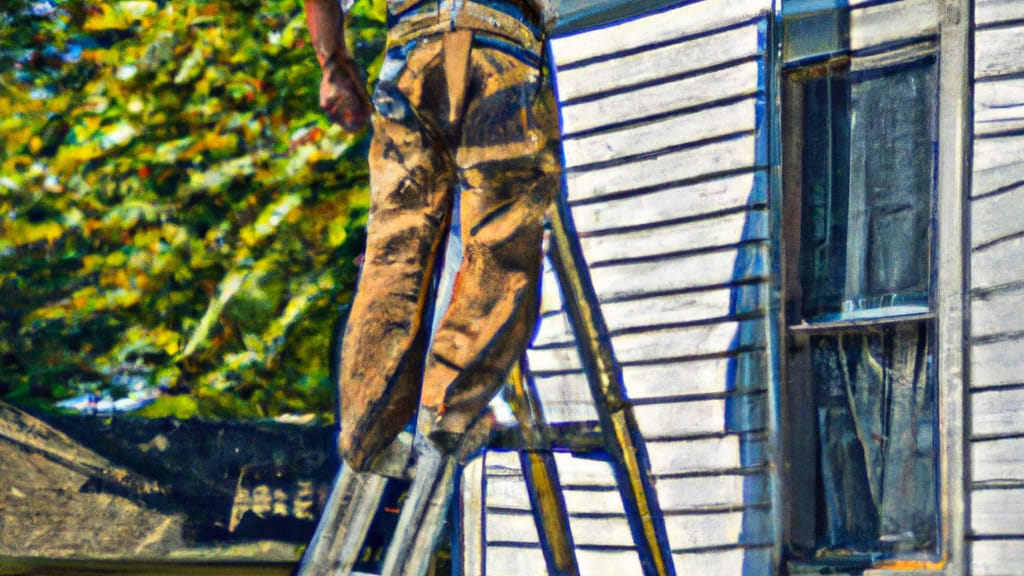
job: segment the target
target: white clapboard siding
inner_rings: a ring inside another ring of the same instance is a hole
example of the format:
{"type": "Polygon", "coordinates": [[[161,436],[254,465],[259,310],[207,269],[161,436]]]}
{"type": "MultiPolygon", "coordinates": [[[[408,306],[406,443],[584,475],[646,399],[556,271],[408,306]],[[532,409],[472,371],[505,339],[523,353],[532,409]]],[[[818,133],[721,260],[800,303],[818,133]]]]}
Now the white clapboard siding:
{"type": "Polygon", "coordinates": [[[972,493],[970,528],[974,534],[987,536],[1010,535],[1018,536],[1024,534],[1024,489],[1016,488],[1014,489],[999,489],[977,490],[972,493]]]}
{"type": "Polygon", "coordinates": [[[1020,434],[1024,434],[1024,389],[996,389],[984,391],[974,392],[971,397],[971,435],[975,437],[987,437],[1020,434]]]}
{"type": "Polygon", "coordinates": [[[681,7],[661,12],[619,24],[612,29],[602,28],[570,35],[556,39],[553,43],[553,54],[556,61],[563,66],[590,59],[653,45],[668,43],[690,36],[735,25],[752,19],[771,10],[771,2],[767,0],[707,0],[702,2],[694,2],[681,7]]]}
{"type": "Polygon", "coordinates": [[[974,298],[971,305],[971,334],[972,338],[989,337],[994,337],[1001,334],[1024,332],[1024,316],[1021,312],[1021,308],[1024,303],[1024,287],[1017,288],[997,292],[987,295],[983,298],[974,298]]]}
{"type": "Polygon", "coordinates": [[[698,75],[608,96],[583,105],[565,106],[561,109],[563,132],[568,135],[604,126],[610,123],[619,123],[641,119],[694,107],[729,98],[754,94],[759,88],[758,74],[760,65],[755,61],[749,61],[742,64],[698,75]]]}
{"type": "Polygon", "coordinates": [[[1018,281],[1024,280],[1024,237],[1019,236],[973,251],[971,266],[972,284],[975,289],[989,288],[1018,281]]]}
{"type": "Polygon", "coordinates": [[[610,462],[603,459],[562,452],[558,452],[554,455],[560,481],[564,487],[596,487],[600,488],[617,485],[615,479],[614,471],[610,462]]]}
{"type": "MultiPolygon", "coordinates": [[[[986,136],[995,133],[1020,130],[1024,127],[1024,78],[1013,78],[989,82],[978,83],[974,90],[974,104],[975,136],[986,136]]],[[[1020,6],[1024,7],[1024,2],[1016,2],[1020,6]]]]}
{"type": "Polygon", "coordinates": [[[677,551],[725,546],[739,543],[744,544],[764,544],[764,530],[751,528],[757,524],[764,525],[767,512],[763,510],[745,510],[741,511],[701,514],[668,514],[664,519],[669,538],[671,549],[677,551]]]}
{"type": "Polygon", "coordinates": [[[1021,567],[1024,566],[1024,540],[983,540],[971,542],[971,563],[970,572],[971,576],[1019,576],[1021,567]]]}
{"type": "Polygon", "coordinates": [[[975,0],[975,25],[981,27],[1016,20],[1024,20],[1024,4],[1018,0],[975,0]]]}
{"type": "Polygon", "coordinates": [[[563,488],[563,495],[567,511],[571,514],[587,514],[624,515],[624,508],[620,491],[614,483],[603,487],[589,487],[585,489],[574,489],[570,487],[563,488]]]}
{"type": "Polygon", "coordinates": [[[1024,182],[1024,135],[1017,134],[1004,137],[977,139],[974,144],[973,167],[973,183],[972,196],[978,196],[988,194],[1024,182]]]}
{"type": "Polygon", "coordinates": [[[1020,56],[1024,51],[1024,34],[1021,34],[1021,26],[984,29],[975,31],[975,77],[980,80],[998,76],[1002,76],[1024,72],[1024,60],[1020,56]]]}
{"type": "Polygon", "coordinates": [[[566,312],[562,311],[555,314],[548,314],[539,319],[535,335],[531,345],[535,347],[541,347],[553,345],[571,343],[575,342],[575,335],[566,312]]]}
{"type": "Polygon", "coordinates": [[[640,84],[693,72],[699,70],[719,66],[725,63],[752,57],[759,53],[759,44],[756,23],[749,26],[729,30],[680,43],[669,45],[615,58],[610,61],[602,61],[586,66],[559,70],[559,97],[566,101],[610,91],[617,91],[640,84]]]}
{"type": "Polygon", "coordinates": [[[594,199],[603,196],[630,191],[639,188],[659,186],[713,174],[752,167],[755,160],[755,138],[752,133],[723,141],[717,141],[651,157],[642,157],[629,162],[578,172],[569,172],[567,179],[570,200],[594,199]]]}
{"type": "Polygon", "coordinates": [[[1024,438],[1010,438],[1006,439],[973,442],[971,446],[971,462],[974,484],[990,482],[994,483],[1009,482],[1024,483],[1024,438]]]}
{"type": "MultiPolygon", "coordinates": [[[[641,262],[595,268],[591,270],[591,277],[598,295],[602,300],[638,297],[659,292],[678,291],[722,285],[760,277],[764,271],[754,270],[742,270],[737,273],[734,268],[737,257],[737,248],[728,249],[641,262]]],[[[762,251],[763,247],[755,247],[748,250],[762,251]]]]}
{"type": "Polygon", "coordinates": [[[725,475],[659,478],[656,485],[663,513],[680,512],[691,512],[705,510],[738,509],[747,504],[764,504],[763,498],[755,502],[748,502],[747,497],[752,493],[764,495],[766,489],[764,476],[758,475],[723,474],[725,475]]]}
{"type": "Polygon", "coordinates": [[[591,266],[617,260],[656,256],[698,249],[727,247],[744,241],[765,240],[767,236],[767,213],[762,209],[716,217],[613,234],[580,238],[584,255],[591,266]]]}
{"type": "Polygon", "coordinates": [[[583,369],[576,347],[561,347],[559,348],[528,349],[527,354],[530,370],[535,373],[562,373],[572,371],[579,372],[583,369]]]}
{"type": "Polygon", "coordinates": [[[548,574],[547,567],[541,548],[538,546],[530,548],[505,546],[488,545],[485,555],[486,561],[486,576],[515,576],[536,575],[541,576],[548,574]]]}
{"type": "Polygon", "coordinates": [[[627,518],[624,513],[595,516],[591,515],[583,516],[570,514],[569,522],[576,546],[594,548],[598,547],[621,548],[635,549],[635,541],[627,518]]]}
{"type": "Polygon", "coordinates": [[[771,568],[772,562],[770,550],[762,548],[749,549],[741,548],[734,549],[703,551],[688,553],[678,553],[673,555],[677,575],[696,575],[743,574],[747,576],[756,576],[773,574],[771,568]],[[743,572],[746,566],[760,567],[752,571],[743,572]]]}
{"type": "MultiPolygon", "coordinates": [[[[1024,182],[1020,186],[1002,193],[977,199],[971,203],[971,211],[970,222],[972,247],[976,247],[1020,233],[1024,227],[1024,182]]],[[[1021,101],[1024,101],[1024,85],[1022,85],[1021,101]]]]}
{"type": "Polygon", "coordinates": [[[599,417],[595,406],[591,389],[584,373],[580,372],[547,376],[536,376],[534,380],[536,387],[539,403],[546,423],[551,424],[598,421],[599,417]]]}
{"type": "Polygon", "coordinates": [[[703,321],[716,318],[722,318],[730,314],[730,305],[732,298],[732,288],[726,287],[702,291],[643,298],[606,303],[602,307],[606,324],[609,330],[613,332],[629,329],[660,324],[676,324],[703,321]]]}
{"type": "Polygon", "coordinates": [[[652,440],[665,437],[676,437],[690,435],[713,434],[724,433],[726,429],[725,416],[725,399],[713,399],[712,400],[669,402],[636,406],[634,410],[641,432],[647,440],[652,440]]]}
{"type": "Polygon", "coordinates": [[[864,50],[900,41],[904,41],[936,34],[938,30],[938,3],[933,0],[902,0],[902,1],[855,8],[850,11],[850,48],[855,51],[864,50]]]}
{"type": "MultiPolygon", "coordinates": [[[[694,395],[721,394],[730,391],[728,376],[732,366],[739,361],[748,362],[753,361],[763,356],[763,352],[744,352],[736,356],[726,356],[653,364],[624,365],[622,369],[624,384],[628,396],[634,400],[694,395]]],[[[765,385],[763,380],[755,383],[739,383],[755,389],[762,389],[765,385]]]]}
{"type": "Polygon", "coordinates": [[[486,529],[485,533],[487,543],[522,544],[537,544],[539,540],[535,519],[531,511],[511,511],[492,508],[488,506],[486,529]]]}
{"type": "Polygon", "coordinates": [[[1018,340],[1003,340],[993,342],[975,343],[972,347],[970,363],[971,369],[971,385],[975,388],[980,388],[996,386],[1013,385],[1024,383],[1024,341],[1018,340]]]}
{"type": "Polygon", "coordinates": [[[647,442],[647,448],[652,474],[656,475],[702,472],[709,470],[738,470],[742,465],[740,447],[740,437],[735,435],[721,437],[654,442],[647,442]]]}
{"type": "Polygon", "coordinates": [[[677,186],[649,193],[607,200],[597,203],[575,205],[573,211],[578,232],[585,234],[621,228],[649,225],[686,218],[693,218],[738,208],[747,205],[752,191],[763,185],[764,173],[751,171],[685,186],[677,186]]]}
{"type": "Polygon", "coordinates": [[[657,151],[670,147],[749,130],[755,127],[757,99],[750,97],[737,102],[729,102],[686,114],[670,116],[643,123],[632,124],[617,130],[566,139],[563,144],[567,167],[574,168],[584,164],[603,162],[657,151]]]}
{"type": "Polygon", "coordinates": [[[461,514],[462,575],[467,576],[484,576],[483,558],[485,546],[483,540],[485,516],[484,508],[485,504],[485,496],[483,491],[486,453],[474,458],[465,464],[459,484],[461,489],[459,494],[461,514]]]}
{"type": "Polygon", "coordinates": [[[646,362],[690,356],[714,354],[734,349],[741,345],[737,337],[742,324],[750,324],[755,331],[761,329],[760,319],[740,322],[722,322],[711,324],[662,329],[612,337],[612,344],[621,362],[646,362]]]}
{"type": "Polygon", "coordinates": [[[583,549],[576,552],[577,561],[580,575],[592,576],[618,576],[638,574],[642,574],[643,570],[638,554],[632,550],[605,550],[583,549]]]}

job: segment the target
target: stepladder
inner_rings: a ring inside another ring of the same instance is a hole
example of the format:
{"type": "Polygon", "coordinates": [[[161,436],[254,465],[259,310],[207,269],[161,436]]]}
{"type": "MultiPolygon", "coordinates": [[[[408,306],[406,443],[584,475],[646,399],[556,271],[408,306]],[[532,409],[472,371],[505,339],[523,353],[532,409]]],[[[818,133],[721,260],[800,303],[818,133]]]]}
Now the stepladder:
{"type": "MultiPolygon", "coordinates": [[[[443,568],[446,560],[437,548],[443,539],[463,462],[473,451],[486,447],[494,419],[484,415],[466,436],[465,445],[456,455],[444,455],[428,440],[405,431],[388,450],[392,451],[375,472],[356,472],[343,465],[337,476],[315,533],[295,574],[302,576],[367,575],[414,576],[455,573],[443,568]]],[[[587,276],[567,203],[561,197],[549,214],[549,254],[576,339],[599,418],[599,443],[610,459],[645,576],[672,576],[675,572],[655,492],[645,464],[645,443],[621,384],[621,376],[608,343],[607,331],[587,276]]],[[[579,576],[574,542],[553,456],[551,428],[546,424],[524,355],[507,380],[505,396],[518,424],[516,448],[548,573],[557,576],[579,576]]]]}

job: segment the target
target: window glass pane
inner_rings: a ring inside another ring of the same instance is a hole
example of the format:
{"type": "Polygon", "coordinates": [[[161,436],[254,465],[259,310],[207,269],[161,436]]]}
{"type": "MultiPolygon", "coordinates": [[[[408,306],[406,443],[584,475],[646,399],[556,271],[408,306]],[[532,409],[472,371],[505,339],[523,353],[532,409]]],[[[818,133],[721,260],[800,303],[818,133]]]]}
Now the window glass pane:
{"type": "Polygon", "coordinates": [[[928,323],[908,323],[866,333],[815,336],[811,340],[809,373],[815,396],[820,452],[821,500],[824,504],[819,511],[819,547],[857,552],[934,552],[938,538],[936,501],[935,388],[931,367],[928,323]]]}
{"type": "Polygon", "coordinates": [[[802,217],[800,271],[803,292],[802,313],[804,318],[823,320],[927,311],[929,278],[931,201],[934,176],[935,58],[930,58],[892,68],[850,74],[830,66],[824,74],[803,80],[802,130],[805,142],[802,157],[802,217]]]}
{"type": "Polygon", "coordinates": [[[854,269],[864,271],[862,276],[849,275],[848,298],[873,300],[895,295],[926,302],[929,271],[929,228],[934,157],[932,130],[935,92],[934,59],[930,59],[886,74],[868,73],[856,75],[851,89],[851,250],[856,250],[865,260],[854,269]]]}

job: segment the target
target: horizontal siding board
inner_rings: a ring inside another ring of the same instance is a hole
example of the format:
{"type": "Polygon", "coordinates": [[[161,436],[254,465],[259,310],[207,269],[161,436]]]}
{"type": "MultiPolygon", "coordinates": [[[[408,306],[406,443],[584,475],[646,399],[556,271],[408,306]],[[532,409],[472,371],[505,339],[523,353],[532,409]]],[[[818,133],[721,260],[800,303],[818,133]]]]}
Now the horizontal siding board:
{"type": "MultiPolygon", "coordinates": [[[[763,276],[768,271],[753,269],[733,271],[740,252],[736,248],[716,251],[598,268],[591,269],[591,277],[600,300],[640,297],[654,293],[695,289],[755,279],[763,276]]],[[[755,253],[765,251],[764,245],[748,245],[742,249],[755,253]]]]}
{"type": "Polygon", "coordinates": [[[1020,576],[1020,566],[1024,566],[1024,539],[1016,539],[1014,540],[998,540],[976,541],[970,543],[971,576],[1020,576]]]}
{"type": "Polygon", "coordinates": [[[763,475],[750,475],[725,474],[713,476],[701,476],[657,479],[655,485],[662,512],[667,513],[685,511],[689,512],[713,508],[737,508],[749,504],[761,504],[766,493],[765,479],[763,475]],[[757,498],[755,502],[748,501],[750,497],[757,498]]]}
{"type": "MultiPolygon", "coordinates": [[[[567,135],[607,126],[610,122],[623,123],[700,106],[734,97],[755,94],[759,88],[759,67],[757,61],[748,61],[728,68],[636,89],[631,91],[605,96],[585,106],[563,106],[561,110],[563,134],[567,135]]],[[[560,91],[562,85],[556,76],[560,91]]]]}
{"type": "MultiPolygon", "coordinates": [[[[664,359],[721,353],[734,349],[740,345],[738,335],[742,322],[728,321],[714,324],[689,326],[612,337],[612,345],[616,352],[616,358],[622,362],[656,361],[664,359]]],[[[764,330],[759,320],[746,321],[754,333],[759,333],[764,330]]]]}
{"type": "Polygon", "coordinates": [[[1020,236],[974,251],[971,258],[971,280],[973,289],[982,289],[1017,282],[1024,279],[1024,238],[1020,236]]]}
{"type": "Polygon", "coordinates": [[[696,218],[738,208],[748,204],[755,187],[763,186],[764,172],[759,170],[683,186],[674,187],[650,193],[608,200],[603,202],[573,206],[573,216],[577,231],[584,234],[612,230],[627,227],[647,226],[684,218],[696,218]]]}
{"type": "Polygon", "coordinates": [[[579,487],[602,487],[617,486],[614,471],[609,461],[603,459],[578,456],[571,453],[561,452],[555,452],[556,465],[560,481],[564,487],[574,486],[579,487]]]}
{"type": "Polygon", "coordinates": [[[975,34],[975,77],[981,79],[1024,72],[1024,58],[1019,57],[1024,51],[1024,26],[1012,26],[1006,27],[977,30],[975,34]]]}
{"type": "Polygon", "coordinates": [[[976,483],[989,482],[1019,482],[1024,481],[1024,438],[1004,439],[972,442],[971,451],[972,481],[976,483]]]}
{"type": "Polygon", "coordinates": [[[1024,489],[997,489],[976,491],[971,494],[971,510],[970,527],[973,533],[980,536],[1019,535],[1024,534],[1024,489]]]}
{"type": "Polygon", "coordinates": [[[496,542],[534,544],[540,543],[534,518],[531,512],[512,512],[495,510],[488,507],[485,520],[486,525],[485,534],[487,543],[496,542]]]}
{"type": "Polygon", "coordinates": [[[970,316],[971,328],[971,336],[975,338],[984,337],[996,337],[1000,334],[1024,332],[1024,314],[1021,314],[1021,307],[1024,302],[1024,287],[1019,287],[1012,290],[1002,291],[988,295],[983,298],[976,297],[972,299],[970,316]]]}
{"type": "Polygon", "coordinates": [[[690,440],[655,442],[647,442],[647,448],[652,474],[657,475],[679,474],[731,469],[737,469],[741,467],[740,437],[733,435],[728,436],[690,440]]]}
{"type": "Polygon", "coordinates": [[[938,30],[938,3],[933,0],[905,0],[901,1],[850,10],[850,46],[852,50],[864,50],[882,45],[936,34],[938,30]]]}
{"type": "MultiPolygon", "coordinates": [[[[721,394],[732,390],[736,383],[730,380],[733,371],[740,362],[747,364],[764,365],[757,361],[765,356],[762,351],[743,352],[735,357],[718,357],[651,365],[627,365],[622,367],[623,381],[628,397],[635,400],[687,395],[710,394],[721,394]]],[[[759,378],[756,382],[746,383],[748,391],[764,389],[764,378],[759,378]]]]}
{"type": "Polygon", "coordinates": [[[548,574],[547,567],[541,547],[529,548],[495,546],[489,545],[486,551],[486,576],[531,576],[548,574]]]}
{"type": "Polygon", "coordinates": [[[567,180],[570,200],[593,199],[612,194],[626,192],[640,188],[671,184],[678,181],[692,179],[719,173],[753,167],[755,160],[756,138],[751,134],[654,156],[634,160],[626,163],[583,172],[569,173],[567,180]]]}
{"type": "Polygon", "coordinates": [[[566,101],[595,94],[620,90],[627,87],[721,65],[725,63],[753,56],[759,53],[761,46],[757,24],[698,38],[690,41],[650,49],[636,54],[624,55],[590,65],[558,71],[558,87],[559,97],[566,101]]]}
{"type": "Polygon", "coordinates": [[[569,521],[574,540],[577,546],[606,547],[632,547],[636,545],[627,517],[623,514],[595,517],[570,516],[569,521]]]}
{"type": "Polygon", "coordinates": [[[970,431],[972,436],[992,436],[1016,434],[1024,434],[1024,420],[1021,416],[1024,412],[1024,389],[991,390],[976,392],[971,395],[970,431]]]}
{"type": "Polygon", "coordinates": [[[705,291],[666,295],[654,297],[605,303],[602,307],[604,318],[608,329],[612,331],[663,324],[697,322],[715,318],[720,318],[730,315],[733,288],[725,287],[705,291]]]}
{"type": "Polygon", "coordinates": [[[972,387],[977,388],[1010,385],[1024,383],[1024,341],[1018,340],[1004,340],[973,345],[970,354],[971,380],[972,387]]]}
{"type": "Polygon", "coordinates": [[[531,345],[535,347],[564,343],[570,343],[575,341],[574,333],[567,314],[564,311],[557,314],[551,314],[539,319],[535,335],[531,345]]]}
{"type": "Polygon", "coordinates": [[[1024,4],[1018,0],[975,0],[974,5],[976,26],[985,26],[1015,20],[1024,20],[1024,4]]]}
{"type": "Polygon", "coordinates": [[[726,401],[722,399],[712,399],[661,403],[636,406],[634,412],[642,435],[648,439],[660,437],[677,437],[687,435],[710,434],[722,433],[726,432],[725,415],[726,401]]]}
{"type": "MultiPolygon", "coordinates": [[[[982,136],[1024,128],[1024,78],[1013,78],[989,82],[977,83],[974,88],[974,118],[975,136],[982,136]]],[[[1024,11],[1024,2],[1014,1],[1024,11]]]]}
{"type": "Polygon", "coordinates": [[[757,99],[752,97],[739,101],[711,107],[693,112],[630,125],[611,131],[575,138],[569,137],[562,142],[566,166],[570,168],[652,152],[675,146],[749,130],[756,129],[757,99]]]}
{"type": "Polygon", "coordinates": [[[749,509],[734,512],[705,514],[667,515],[665,519],[666,529],[672,550],[679,550],[725,546],[740,544],[767,544],[767,535],[765,531],[767,511],[759,509],[749,509]]]}
{"type": "Polygon", "coordinates": [[[682,575],[731,576],[771,574],[772,560],[770,550],[760,549],[732,548],[734,549],[705,551],[673,554],[676,573],[682,575]],[[747,565],[751,566],[764,567],[752,572],[743,568],[747,565]]]}
{"type": "Polygon", "coordinates": [[[738,212],[717,217],[615,234],[607,234],[595,237],[585,237],[580,239],[584,255],[592,265],[615,260],[658,256],[686,251],[725,247],[746,241],[767,239],[767,213],[763,210],[754,210],[747,212],[738,212]]]}
{"type": "Polygon", "coordinates": [[[620,491],[614,485],[610,485],[604,490],[582,490],[564,489],[563,494],[566,507],[569,514],[591,514],[626,515],[620,491]]]}
{"type": "Polygon", "coordinates": [[[486,497],[485,502],[488,509],[493,509],[497,508],[518,510],[527,512],[531,511],[531,505],[523,476],[515,476],[503,475],[488,478],[486,484],[486,497]]]}
{"type": "Polygon", "coordinates": [[[749,20],[770,10],[772,5],[770,0],[705,0],[616,25],[553,39],[552,50],[555,61],[561,66],[580,61],[646,46],[668,42],[706,31],[726,27],[749,20]]]}
{"type": "Polygon", "coordinates": [[[638,574],[642,574],[643,570],[637,552],[633,550],[599,550],[588,549],[575,551],[580,575],[592,576],[620,576],[638,574]]]}
{"type": "Polygon", "coordinates": [[[1000,194],[977,199],[971,202],[970,228],[971,232],[971,243],[974,248],[1006,237],[1024,232],[1024,184],[1000,194]]]}
{"type": "Polygon", "coordinates": [[[531,349],[527,351],[528,360],[531,371],[535,373],[560,372],[577,372],[583,369],[577,350],[573,347],[563,347],[561,348],[531,349]]]}

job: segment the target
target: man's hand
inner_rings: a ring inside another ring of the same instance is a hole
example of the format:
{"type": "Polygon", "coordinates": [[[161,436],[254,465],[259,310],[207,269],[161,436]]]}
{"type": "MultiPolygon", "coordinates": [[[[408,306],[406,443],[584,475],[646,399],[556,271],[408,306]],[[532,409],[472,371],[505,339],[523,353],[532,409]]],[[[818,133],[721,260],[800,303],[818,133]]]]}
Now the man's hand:
{"type": "Polygon", "coordinates": [[[320,86],[320,105],[326,112],[331,121],[338,123],[345,131],[354,132],[360,130],[366,123],[371,112],[371,106],[370,99],[356,69],[355,63],[348,57],[344,61],[325,66],[320,86]]]}
{"type": "Polygon", "coordinates": [[[362,128],[366,123],[371,111],[371,103],[353,60],[346,50],[344,38],[344,17],[338,0],[304,0],[307,21],[314,50],[323,73],[320,89],[320,104],[332,121],[338,124],[347,131],[353,132],[362,128]]]}

